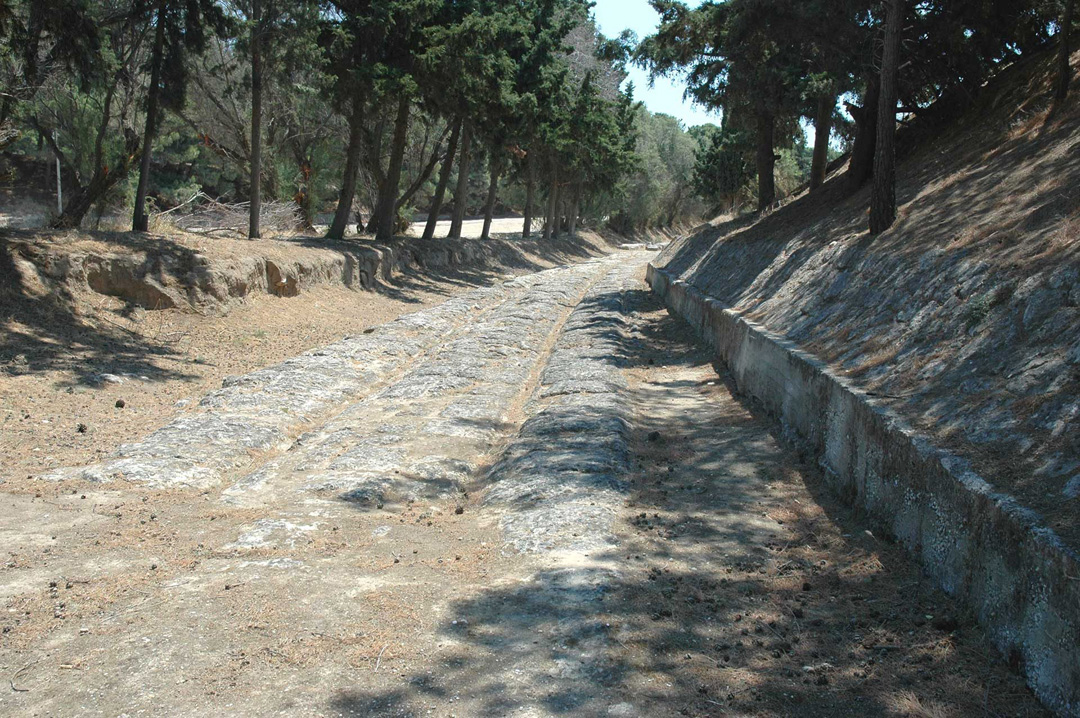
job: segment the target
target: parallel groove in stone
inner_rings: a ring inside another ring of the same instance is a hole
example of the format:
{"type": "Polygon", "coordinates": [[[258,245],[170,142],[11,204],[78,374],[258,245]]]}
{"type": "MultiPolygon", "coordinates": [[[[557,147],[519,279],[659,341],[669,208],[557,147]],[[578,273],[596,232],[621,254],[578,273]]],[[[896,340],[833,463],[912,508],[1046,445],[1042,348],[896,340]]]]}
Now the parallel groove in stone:
{"type": "MultiPolygon", "coordinates": [[[[210,488],[238,471],[257,474],[261,467],[252,465],[253,455],[266,454],[261,462],[273,461],[273,452],[289,450],[296,432],[305,426],[323,422],[348,402],[354,403],[366,396],[394,399],[418,398],[443,389],[468,389],[488,378],[471,371],[461,360],[454,371],[426,361],[429,355],[457,351],[462,360],[468,355],[469,344],[459,336],[463,326],[470,330],[493,314],[514,318],[523,325],[533,321],[528,309],[536,298],[535,289],[567,277],[596,271],[594,266],[553,269],[492,288],[480,289],[376,328],[372,333],[349,338],[330,346],[309,352],[272,367],[225,380],[221,389],[206,396],[193,413],[181,417],[136,443],[121,447],[114,458],[98,465],[55,471],[44,478],[59,480],[73,478],[103,482],[119,479],[160,487],[210,488]]],[[[499,341],[499,331],[473,336],[473,348],[499,341]]],[[[555,290],[552,299],[570,301],[566,290],[555,290]]],[[[517,375],[505,375],[504,381],[513,381],[517,375]]]]}
{"type": "Polygon", "coordinates": [[[626,472],[630,459],[630,411],[626,396],[627,383],[619,368],[627,347],[630,308],[626,306],[627,290],[636,284],[634,266],[616,268],[590,290],[568,319],[550,357],[527,413],[530,417],[488,477],[489,488],[483,503],[502,512],[500,524],[506,546],[514,552],[587,551],[609,544],[612,523],[625,497],[626,486],[620,477],[626,472]]]}
{"type": "Polygon", "coordinates": [[[226,501],[248,505],[265,505],[270,491],[299,492],[302,501],[336,498],[368,506],[422,499],[463,499],[465,487],[487,454],[514,427],[510,416],[531,393],[530,380],[545,361],[550,340],[604,268],[603,264],[591,263],[515,281],[522,291],[462,327],[380,390],[351,405],[317,429],[301,437],[288,455],[273,463],[272,469],[244,478],[225,491],[226,501]]]}

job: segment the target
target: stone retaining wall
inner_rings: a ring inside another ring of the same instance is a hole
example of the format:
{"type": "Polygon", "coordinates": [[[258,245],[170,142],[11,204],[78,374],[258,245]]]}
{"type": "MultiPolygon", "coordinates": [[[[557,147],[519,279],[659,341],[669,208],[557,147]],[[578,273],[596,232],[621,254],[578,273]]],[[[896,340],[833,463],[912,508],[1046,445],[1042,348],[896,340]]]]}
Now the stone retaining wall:
{"type": "Polygon", "coordinates": [[[781,422],[785,433],[818,461],[836,492],[867,513],[872,520],[920,559],[927,573],[945,591],[960,598],[986,628],[1009,662],[1025,675],[1029,685],[1046,705],[1061,716],[1080,717],[1080,556],[1066,547],[1052,530],[1042,525],[1040,517],[993,487],[974,472],[966,461],[932,446],[899,417],[790,342],[749,321],[683,281],[650,264],[646,280],[674,314],[690,323],[727,366],[737,387],[781,422]]]}

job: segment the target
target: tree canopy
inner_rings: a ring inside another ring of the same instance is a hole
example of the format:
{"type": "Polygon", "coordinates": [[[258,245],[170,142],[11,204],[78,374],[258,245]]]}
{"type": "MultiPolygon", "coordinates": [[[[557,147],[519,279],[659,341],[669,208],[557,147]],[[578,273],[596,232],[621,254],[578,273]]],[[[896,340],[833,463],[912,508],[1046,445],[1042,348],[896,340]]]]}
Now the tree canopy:
{"type": "Polygon", "coordinates": [[[768,209],[776,199],[774,173],[778,150],[798,142],[797,122],[805,119],[816,124],[817,136],[811,187],[820,186],[824,176],[832,125],[841,117],[838,102],[844,99],[855,123],[849,180],[855,189],[871,178],[879,131],[878,117],[891,118],[879,130],[893,134],[897,115],[941,120],[954,117],[997,68],[1046,42],[1053,26],[1071,27],[1071,19],[1060,23],[1057,3],[1040,0],[935,0],[894,3],[874,0],[708,0],[693,9],[679,0],[650,0],[662,19],[656,33],[640,42],[634,59],[656,76],[679,76],[687,81],[687,95],[701,104],[724,111],[724,135],[713,140],[712,162],[719,185],[702,188],[729,195],[740,185],[743,163],[734,155],[738,144],[752,145],[759,209],[768,209]],[[887,19],[894,9],[899,32],[895,67],[883,66],[887,19]],[[889,88],[886,112],[879,111],[883,78],[889,88]]]}
{"type": "Polygon", "coordinates": [[[727,211],[752,204],[762,211],[804,184],[818,188],[838,150],[850,153],[846,182],[852,190],[869,182],[879,161],[898,120],[924,125],[953,117],[1001,66],[1059,36],[1066,59],[1075,3],[1070,0],[901,1],[895,83],[884,83],[883,53],[887,13],[881,0],[708,0],[693,8],[679,0],[650,0],[661,17],[656,32],[638,42],[628,33],[612,39],[598,33],[585,0],[188,0],[0,0],[0,151],[43,164],[60,161],[65,205],[52,221],[72,227],[121,205],[133,213],[133,227],[146,230],[153,210],[176,206],[199,193],[250,206],[249,236],[258,237],[262,203],[294,203],[300,224],[341,238],[352,226],[384,238],[403,229],[417,209],[429,215],[425,236],[433,238],[438,217],[449,211],[455,236],[466,216],[518,209],[527,235],[541,218],[547,235],[575,229],[579,221],[609,222],[625,230],[694,221],[703,210],[727,211]],[[627,61],[687,82],[687,97],[722,114],[721,127],[690,128],[640,106],[625,83],[627,61]],[[811,124],[815,135],[811,152],[805,133],[811,124]]]}

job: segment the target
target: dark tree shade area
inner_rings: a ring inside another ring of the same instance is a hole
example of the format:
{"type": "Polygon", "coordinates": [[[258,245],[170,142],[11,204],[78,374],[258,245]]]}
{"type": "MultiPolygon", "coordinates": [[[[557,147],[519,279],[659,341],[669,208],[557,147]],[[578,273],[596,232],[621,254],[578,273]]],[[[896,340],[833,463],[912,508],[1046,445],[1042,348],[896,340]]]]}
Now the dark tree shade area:
{"type": "Polygon", "coordinates": [[[1068,100],[1075,0],[710,0],[693,7],[677,0],[650,0],[662,19],[655,33],[638,41],[630,32],[611,39],[598,33],[584,0],[0,0],[0,162],[63,185],[63,202],[49,221],[56,227],[97,226],[104,214],[129,216],[134,231],[148,231],[153,215],[201,197],[248,204],[248,236],[261,237],[265,203],[293,206],[298,225],[339,239],[355,229],[383,239],[401,231],[419,213],[428,217],[424,237],[435,238],[438,218],[450,218],[450,236],[459,236],[466,216],[483,216],[485,238],[497,213],[520,211],[526,237],[542,224],[543,237],[575,231],[580,224],[605,222],[622,231],[692,222],[709,213],[768,208],[806,185],[813,192],[825,182],[829,162],[849,152],[845,183],[853,191],[873,180],[872,230],[885,231],[895,218],[895,137],[898,120],[954,118],[992,73],[1013,58],[1055,42],[1061,46],[1056,101],[1068,100]],[[688,97],[717,114],[717,124],[688,128],[672,117],[646,111],[625,82],[627,62],[686,81],[688,97]]]}

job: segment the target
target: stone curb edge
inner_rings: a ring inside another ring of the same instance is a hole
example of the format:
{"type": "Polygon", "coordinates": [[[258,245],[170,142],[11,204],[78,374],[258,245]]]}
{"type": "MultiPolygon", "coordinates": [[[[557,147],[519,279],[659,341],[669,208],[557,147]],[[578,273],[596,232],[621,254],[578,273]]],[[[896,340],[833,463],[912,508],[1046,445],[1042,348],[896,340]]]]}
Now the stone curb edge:
{"type": "Polygon", "coordinates": [[[1021,672],[1039,699],[1059,716],[1080,717],[1080,555],[1065,545],[1053,530],[1041,524],[1040,517],[1008,495],[997,492],[961,458],[937,448],[886,407],[829,370],[828,366],[792,343],[741,316],[689,284],[650,263],[645,279],[673,315],[688,322],[727,366],[739,391],[753,398],[782,425],[784,432],[821,465],[834,492],[861,510],[916,556],[935,583],[970,609],[1011,664],[1021,672]]]}

